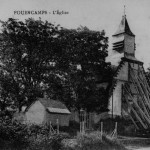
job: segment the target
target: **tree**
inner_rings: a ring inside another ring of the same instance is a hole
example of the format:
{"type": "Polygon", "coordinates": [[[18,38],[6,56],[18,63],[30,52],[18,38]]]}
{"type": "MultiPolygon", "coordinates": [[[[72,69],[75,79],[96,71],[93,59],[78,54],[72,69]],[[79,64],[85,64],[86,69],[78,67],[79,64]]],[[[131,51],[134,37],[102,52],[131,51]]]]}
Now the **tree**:
{"type": "Polygon", "coordinates": [[[59,55],[55,55],[60,58],[58,58],[56,63],[56,67],[59,68],[59,71],[63,72],[63,77],[65,81],[62,96],[63,100],[68,106],[73,107],[79,110],[82,108],[86,109],[88,111],[96,111],[98,112],[107,110],[108,98],[108,89],[106,90],[102,88],[97,87],[97,80],[103,81],[110,78],[112,74],[110,64],[105,62],[105,58],[106,58],[108,54],[107,50],[108,44],[108,39],[105,35],[105,32],[92,31],[85,27],[81,27],[76,30],[62,29],[59,38],[58,43],[59,51],[59,55]]]}
{"type": "Polygon", "coordinates": [[[0,51],[1,67],[0,71],[1,75],[0,79],[1,89],[1,100],[7,105],[12,102],[20,110],[23,105],[28,105],[39,97],[43,95],[43,91],[46,90],[50,98],[57,100],[58,99],[64,102],[69,108],[73,107],[79,110],[79,109],[83,108],[89,111],[104,111],[107,107],[107,92],[105,89],[97,87],[97,80],[103,81],[105,77],[108,78],[111,71],[110,64],[106,63],[105,59],[107,56],[108,39],[105,35],[105,32],[92,31],[85,27],[81,27],[77,29],[65,29],[57,25],[41,21],[41,19],[37,20],[29,18],[24,22],[10,18],[7,22],[2,22],[2,31],[0,45],[0,51]]]}
{"type": "Polygon", "coordinates": [[[25,20],[25,22],[19,21],[15,19],[9,18],[7,22],[2,22],[2,31],[0,45],[1,70],[1,74],[6,77],[6,75],[10,79],[3,84],[3,80],[1,78],[1,84],[2,88],[6,91],[7,95],[13,95],[11,97],[15,103],[16,106],[21,110],[22,105],[28,104],[35,100],[35,99],[41,95],[42,82],[46,79],[48,75],[53,76],[54,67],[52,63],[54,60],[55,50],[57,46],[56,42],[55,42],[60,29],[58,25],[56,26],[50,23],[39,20],[29,19],[25,20]],[[4,85],[9,84],[9,88],[6,89],[4,85]]]}

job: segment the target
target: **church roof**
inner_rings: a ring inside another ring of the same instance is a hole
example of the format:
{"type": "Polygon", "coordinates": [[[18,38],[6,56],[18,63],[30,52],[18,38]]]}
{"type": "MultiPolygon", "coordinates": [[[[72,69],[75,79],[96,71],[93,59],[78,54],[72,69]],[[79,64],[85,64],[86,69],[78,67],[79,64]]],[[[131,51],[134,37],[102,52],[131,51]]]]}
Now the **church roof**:
{"type": "Polygon", "coordinates": [[[126,33],[132,36],[135,36],[131,31],[126,18],[126,15],[122,16],[122,19],[120,24],[117,30],[113,36],[120,35],[118,34],[126,33]]]}

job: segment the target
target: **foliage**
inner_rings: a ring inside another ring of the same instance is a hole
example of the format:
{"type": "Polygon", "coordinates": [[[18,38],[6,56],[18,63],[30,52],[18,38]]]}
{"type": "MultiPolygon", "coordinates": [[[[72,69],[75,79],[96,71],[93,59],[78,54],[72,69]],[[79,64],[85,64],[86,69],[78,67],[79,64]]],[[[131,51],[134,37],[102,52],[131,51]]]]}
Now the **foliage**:
{"type": "Polygon", "coordinates": [[[0,149],[12,149],[19,150],[24,149],[35,150],[39,150],[43,149],[46,150],[48,149],[57,150],[61,149],[62,145],[61,141],[64,139],[69,138],[68,134],[62,133],[58,135],[55,135],[57,134],[51,136],[49,133],[49,128],[48,126],[40,125],[36,125],[32,124],[30,125],[22,124],[18,122],[10,120],[5,118],[0,120],[0,149]]]}
{"type": "MultiPolygon", "coordinates": [[[[69,107],[73,107],[79,110],[82,108],[88,111],[106,111],[108,102],[108,91],[103,88],[97,88],[97,82],[103,82],[110,79],[112,73],[111,71],[110,64],[105,62],[105,58],[107,57],[108,38],[104,36],[106,35],[104,31],[101,32],[97,31],[92,31],[85,27],[81,27],[75,30],[62,29],[59,38],[59,53],[56,65],[59,69],[59,71],[63,72],[62,77],[64,80],[62,87],[61,94],[61,98],[69,107]]],[[[54,89],[50,87],[49,90],[54,89]]]]}
{"type": "Polygon", "coordinates": [[[13,122],[10,120],[6,120],[6,119],[0,121],[0,149],[3,150],[32,150],[42,150],[40,149],[47,150],[82,150],[87,150],[89,149],[94,150],[98,149],[99,150],[103,150],[107,149],[107,150],[111,149],[118,150],[125,150],[125,149],[116,139],[112,139],[109,135],[103,134],[102,141],[101,140],[101,133],[98,131],[93,132],[86,134],[80,134],[75,137],[69,136],[68,134],[59,132],[61,133],[59,135],[55,134],[53,135],[49,135],[49,130],[47,126],[43,126],[31,125],[29,126],[21,124],[17,122],[13,122]]]}
{"type": "Polygon", "coordinates": [[[1,149],[4,148],[11,147],[13,150],[13,148],[17,150],[17,149],[19,150],[24,148],[28,146],[30,142],[29,143],[28,136],[29,138],[28,130],[27,126],[16,122],[12,122],[10,119],[0,120],[0,141],[1,149]]]}
{"type": "Polygon", "coordinates": [[[51,146],[53,149],[54,150],[60,150],[64,149],[62,142],[63,139],[68,139],[69,137],[68,136],[64,134],[59,134],[61,135],[55,135],[50,138],[51,142],[51,146]]]}
{"type": "Polygon", "coordinates": [[[0,45],[1,49],[0,50],[1,65],[0,74],[2,75],[0,80],[2,87],[2,93],[3,99],[5,98],[13,100],[13,101],[20,110],[22,105],[27,105],[27,103],[34,101],[36,97],[41,96],[41,89],[40,85],[45,78],[47,74],[52,75],[51,71],[53,70],[54,66],[48,63],[53,62],[54,56],[53,56],[55,49],[55,38],[58,33],[59,27],[47,22],[48,21],[44,22],[40,20],[28,19],[24,22],[15,20],[16,19],[9,18],[7,22],[2,22],[2,31],[0,45]]]}
{"type": "Polygon", "coordinates": [[[30,18],[24,22],[9,18],[7,22],[2,22],[2,31],[0,43],[0,56],[1,60],[0,69],[1,98],[0,105],[2,111],[11,105],[20,110],[23,105],[28,105],[39,97],[43,96],[43,91],[47,91],[49,97],[53,99],[58,99],[63,101],[69,108],[73,107],[79,110],[83,108],[89,111],[106,111],[108,100],[107,93],[108,91],[102,88],[100,90],[97,86],[97,82],[103,82],[110,79],[111,72],[110,65],[104,61],[108,54],[107,50],[108,44],[108,39],[105,35],[105,32],[93,31],[90,30],[86,27],[81,27],[77,29],[66,29],[62,28],[58,25],[51,24],[46,21],[44,23],[41,19],[37,20],[30,18]]]}
{"type": "Polygon", "coordinates": [[[79,134],[76,139],[76,143],[74,140],[74,144],[70,145],[70,146],[66,144],[66,147],[65,148],[69,150],[113,150],[111,149],[118,150],[126,150],[126,148],[116,140],[109,137],[111,136],[104,134],[103,133],[102,140],[101,139],[101,133],[98,131],[95,132],[92,132],[88,134],[79,134]]]}

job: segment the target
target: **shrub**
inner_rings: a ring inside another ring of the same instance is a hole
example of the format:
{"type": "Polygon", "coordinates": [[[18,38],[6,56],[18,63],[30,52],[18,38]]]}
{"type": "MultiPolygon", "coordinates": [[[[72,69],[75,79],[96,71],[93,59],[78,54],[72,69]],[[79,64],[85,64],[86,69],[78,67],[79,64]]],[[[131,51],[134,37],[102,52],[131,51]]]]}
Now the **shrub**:
{"type": "Polygon", "coordinates": [[[81,135],[81,134],[77,136],[77,144],[74,148],[74,150],[110,150],[114,149],[115,150],[126,150],[120,143],[113,139],[108,136],[109,135],[104,134],[101,140],[101,133],[97,131],[96,132],[88,133],[90,134],[85,134],[81,135]]]}
{"type": "Polygon", "coordinates": [[[30,137],[30,144],[28,148],[28,150],[46,150],[50,149],[51,150],[51,146],[50,141],[48,137],[43,135],[44,134],[40,134],[35,136],[34,135],[30,137]]]}
{"type": "Polygon", "coordinates": [[[66,134],[61,134],[57,135],[49,136],[49,130],[48,126],[36,125],[28,125],[22,124],[18,122],[13,122],[9,119],[1,119],[0,122],[0,149],[19,150],[23,149],[26,150],[49,150],[47,149],[54,150],[61,150],[63,145],[61,141],[65,138],[66,138],[70,137],[66,134]]]}
{"type": "MultiPolygon", "coordinates": [[[[55,134],[50,136],[49,133],[49,128],[46,126],[31,125],[27,125],[16,122],[12,122],[11,120],[7,119],[2,120],[1,118],[0,123],[0,149],[3,150],[55,150],[106,150],[112,150],[110,149],[119,150],[125,150],[125,149],[121,144],[117,142],[117,140],[111,138],[108,135],[104,134],[101,141],[101,134],[99,131],[93,132],[86,134],[80,134],[76,136],[78,137],[72,138],[66,133],[60,133],[59,135],[55,134]]],[[[64,130],[66,130],[65,127],[64,130]]]]}
{"type": "Polygon", "coordinates": [[[28,131],[30,134],[31,135],[35,135],[36,136],[40,134],[47,136],[49,135],[49,127],[44,125],[40,125],[32,124],[30,125],[28,125],[28,131]]]}
{"type": "Polygon", "coordinates": [[[55,134],[49,137],[47,136],[45,136],[41,134],[40,134],[35,138],[34,139],[32,135],[32,138],[31,143],[29,147],[29,150],[42,150],[40,149],[45,150],[63,150],[64,148],[62,141],[63,140],[70,137],[67,136],[69,135],[63,134],[58,134],[60,135],[55,134]]]}
{"type": "Polygon", "coordinates": [[[63,150],[64,148],[62,141],[65,139],[69,139],[70,137],[66,134],[57,134],[59,135],[54,135],[50,137],[51,145],[52,149],[55,150],[63,150]]]}
{"type": "Polygon", "coordinates": [[[9,119],[5,120],[7,119],[1,119],[0,122],[0,135],[1,141],[0,139],[1,148],[6,148],[6,146],[10,146],[13,149],[22,149],[28,146],[29,145],[29,141],[28,137],[29,137],[28,133],[28,129],[26,125],[21,124],[17,122],[13,122],[9,119]],[[3,143],[8,143],[4,145],[3,143]]]}

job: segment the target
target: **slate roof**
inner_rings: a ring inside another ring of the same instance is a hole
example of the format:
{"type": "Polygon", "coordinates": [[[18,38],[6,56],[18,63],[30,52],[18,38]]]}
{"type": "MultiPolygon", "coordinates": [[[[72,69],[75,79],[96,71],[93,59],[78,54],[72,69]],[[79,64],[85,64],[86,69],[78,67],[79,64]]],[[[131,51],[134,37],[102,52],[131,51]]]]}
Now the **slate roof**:
{"type": "Polygon", "coordinates": [[[48,112],[53,113],[57,113],[66,114],[70,114],[70,111],[67,109],[53,108],[49,107],[47,108],[48,112]]]}
{"type": "Polygon", "coordinates": [[[54,100],[46,98],[40,98],[38,99],[41,103],[46,109],[47,111],[48,109],[48,112],[54,113],[69,114],[70,114],[70,112],[65,105],[61,102],[57,100],[54,100]]]}
{"type": "Polygon", "coordinates": [[[53,100],[48,98],[40,98],[38,99],[44,107],[48,107],[57,108],[66,109],[67,107],[61,102],[57,100],[53,100]]]}
{"type": "Polygon", "coordinates": [[[118,34],[126,33],[132,36],[135,36],[130,29],[130,28],[127,21],[126,16],[127,15],[123,16],[122,15],[122,19],[118,29],[117,30],[113,36],[120,35],[118,34]]]}
{"type": "Polygon", "coordinates": [[[38,98],[38,99],[28,106],[25,110],[25,112],[28,111],[29,108],[33,105],[34,105],[35,102],[38,101],[43,105],[48,112],[57,113],[66,114],[70,114],[70,112],[66,106],[61,102],[57,100],[53,100],[48,98],[38,98]]]}

